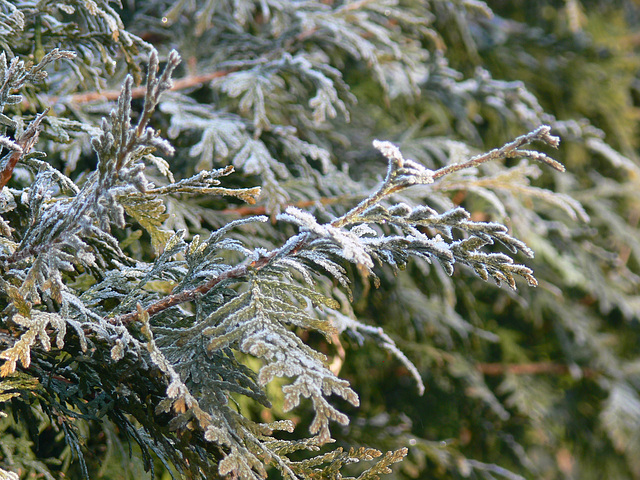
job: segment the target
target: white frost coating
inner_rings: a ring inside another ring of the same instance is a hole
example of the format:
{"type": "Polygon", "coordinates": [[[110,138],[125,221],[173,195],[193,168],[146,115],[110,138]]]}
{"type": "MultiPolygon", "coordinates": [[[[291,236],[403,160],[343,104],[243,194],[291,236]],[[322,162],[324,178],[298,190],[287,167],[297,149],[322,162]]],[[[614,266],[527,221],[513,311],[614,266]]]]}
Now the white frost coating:
{"type": "Polygon", "coordinates": [[[404,159],[399,149],[389,141],[373,140],[373,147],[380,151],[384,156],[390,160],[394,161],[399,168],[403,168],[404,159]]]}
{"type": "Polygon", "coordinates": [[[383,154],[386,158],[390,160],[389,169],[389,174],[395,174],[402,177],[406,177],[405,182],[409,184],[429,184],[434,182],[432,170],[426,168],[421,164],[413,160],[405,159],[398,147],[387,141],[373,140],[373,146],[383,154]]]}
{"type": "Polygon", "coordinates": [[[19,476],[16,473],[4,470],[0,468],[0,480],[19,480],[19,476]]]}
{"type": "Polygon", "coordinates": [[[370,269],[374,266],[373,261],[368,253],[364,249],[359,237],[356,233],[328,225],[322,225],[318,224],[314,216],[295,207],[289,206],[283,214],[278,215],[277,219],[290,222],[306,228],[313,233],[320,237],[331,238],[341,249],[340,255],[347,260],[364,265],[370,269]]]}
{"type": "Polygon", "coordinates": [[[361,224],[356,226],[350,231],[358,237],[371,236],[377,236],[377,232],[367,224],[361,224]]]}
{"type": "Polygon", "coordinates": [[[24,152],[23,151],[22,147],[9,138],[3,135],[0,135],[0,145],[8,149],[16,151],[20,153],[24,152]]]}

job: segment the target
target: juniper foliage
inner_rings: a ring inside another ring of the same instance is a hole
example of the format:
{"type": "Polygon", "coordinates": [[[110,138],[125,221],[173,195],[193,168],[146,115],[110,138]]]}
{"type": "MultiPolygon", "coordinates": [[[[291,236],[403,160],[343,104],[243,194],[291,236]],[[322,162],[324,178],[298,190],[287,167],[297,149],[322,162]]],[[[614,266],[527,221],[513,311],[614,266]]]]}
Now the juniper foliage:
{"type": "Polygon", "coordinates": [[[544,36],[545,25],[531,25],[496,15],[481,1],[414,1],[284,2],[278,0],[107,2],[9,2],[0,0],[3,53],[0,57],[1,232],[0,405],[0,479],[28,476],[136,477],[143,471],[180,478],[265,478],[273,470],[285,478],[378,478],[405,457],[394,476],[451,475],[479,478],[598,474],[592,459],[605,458],[608,472],[640,476],[634,425],[640,424],[637,372],[637,254],[633,217],[638,164],[628,134],[611,128],[612,146],[589,120],[559,120],[538,84],[526,85],[511,76],[531,69],[516,63],[548,54],[550,41],[565,56],[580,46],[585,57],[596,45],[578,1],[550,10],[567,30],[544,36]],[[597,158],[626,173],[595,171],[580,158],[597,158]],[[569,172],[547,153],[558,146],[562,136],[569,172]],[[624,325],[618,336],[604,326],[612,317],[624,325]]]}

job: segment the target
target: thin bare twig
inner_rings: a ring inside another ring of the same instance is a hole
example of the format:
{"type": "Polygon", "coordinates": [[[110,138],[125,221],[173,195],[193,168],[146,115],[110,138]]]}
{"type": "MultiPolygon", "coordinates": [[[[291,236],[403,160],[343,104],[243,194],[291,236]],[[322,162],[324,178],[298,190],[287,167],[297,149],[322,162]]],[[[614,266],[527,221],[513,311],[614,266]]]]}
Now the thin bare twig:
{"type": "MultiPolygon", "coordinates": [[[[235,69],[224,70],[216,71],[205,74],[188,76],[181,79],[172,81],[171,91],[175,91],[182,90],[204,84],[218,78],[223,77],[235,71],[235,69]]],[[[90,92],[66,96],[61,98],[73,104],[81,104],[106,100],[117,100],[122,90],[107,90],[102,92],[90,92]]],[[[143,98],[146,93],[146,86],[142,86],[131,89],[131,98],[143,98]]],[[[51,97],[47,100],[53,105],[62,99],[59,97],[51,97]]]]}

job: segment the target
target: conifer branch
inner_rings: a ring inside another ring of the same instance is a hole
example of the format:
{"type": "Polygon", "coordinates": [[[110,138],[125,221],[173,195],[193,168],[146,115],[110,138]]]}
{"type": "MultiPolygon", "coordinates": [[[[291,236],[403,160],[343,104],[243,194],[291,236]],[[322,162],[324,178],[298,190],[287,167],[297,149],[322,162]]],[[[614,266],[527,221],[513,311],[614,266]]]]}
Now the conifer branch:
{"type": "MultiPolygon", "coordinates": [[[[187,302],[195,300],[210,291],[223,281],[230,280],[237,280],[247,276],[252,271],[259,271],[284,252],[291,253],[296,251],[303,247],[310,237],[306,234],[299,234],[282,247],[275,249],[256,260],[252,260],[248,262],[229,269],[219,275],[215,276],[198,287],[170,295],[144,308],[144,312],[150,316],[152,316],[171,307],[187,302]]],[[[133,312],[108,319],[111,324],[129,324],[140,319],[139,311],[133,312]]]]}
{"type": "MultiPolygon", "coordinates": [[[[523,154],[518,148],[536,139],[544,141],[556,147],[560,139],[551,135],[549,126],[542,126],[528,134],[521,136],[502,147],[472,158],[468,162],[444,167],[434,172],[411,160],[405,159],[397,147],[388,142],[374,141],[374,145],[389,161],[387,173],[383,182],[377,190],[342,216],[329,223],[330,227],[338,229],[362,221],[363,215],[371,208],[390,195],[417,184],[432,184],[434,179],[465,168],[470,168],[489,161],[523,154]]],[[[244,278],[250,271],[259,271],[281,255],[294,254],[304,247],[314,236],[307,232],[292,238],[284,245],[262,256],[257,260],[253,260],[229,269],[214,277],[197,287],[168,296],[146,307],[144,311],[150,316],[177,305],[194,300],[210,291],[223,281],[244,278]]],[[[136,311],[108,319],[111,324],[128,324],[135,321],[140,317],[136,311]]],[[[559,164],[554,160],[547,157],[542,160],[555,167],[559,164]]],[[[535,279],[523,270],[525,276],[530,284],[535,285],[535,279]]],[[[543,155],[536,152],[527,152],[527,156],[538,159],[535,155],[543,155]]],[[[513,287],[515,282],[510,278],[509,283],[513,287]]]]}
{"type": "Polygon", "coordinates": [[[473,168],[487,162],[492,161],[509,158],[525,157],[542,162],[561,172],[565,171],[564,166],[553,159],[542,153],[526,150],[520,150],[519,148],[530,143],[535,140],[540,140],[555,148],[559,145],[559,138],[550,134],[550,126],[543,125],[529,133],[521,136],[499,148],[494,149],[486,153],[478,155],[465,162],[449,165],[441,168],[433,172],[433,178],[437,179],[457,171],[465,169],[473,168]]]}
{"type": "Polygon", "coordinates": [[[375,140],[374,145],[388,160],[388,167],[386,176],[383,182],[376,191],[348,212],[341,217],[330,223],[335,228],[343,227],[353,222],[357,222],[361,215],[371,207],[377,204],[383,199],[394,193],[397,193],[413,185],[420,184],[430,184],[434,182],[433,172],[414,161],[405,159],[398,148],[389,142],[382,142],[375,140]]]}
{"type": "MultiPolygon", "coordinates": [[[[223,281],[242,278],[247,275],[249,268],[249,264],[243,264],[225,271],[225,272],[209,280],[198,287],[170,295],[152,304],[144,309],[148,316],[152,316],[171,307],[187,302],[195,300],[199,297],[207,293],[223,281]]],[[[110,323],[115,325],[120,324],[126,325],[138,320],[140,316],[139,310],[127,314],[108,319],[110,323]]],[[[267,263],[265,256],[265,260],[255,265],[255,268],[260,268],[267,263]]]]}

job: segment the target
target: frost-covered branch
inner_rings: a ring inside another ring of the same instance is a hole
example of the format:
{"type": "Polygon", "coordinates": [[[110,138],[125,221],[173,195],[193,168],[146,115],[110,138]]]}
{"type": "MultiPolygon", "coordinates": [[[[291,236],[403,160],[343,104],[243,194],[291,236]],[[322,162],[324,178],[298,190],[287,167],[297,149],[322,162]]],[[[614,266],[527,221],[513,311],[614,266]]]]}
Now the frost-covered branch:
{"type": "Polygon", "coordinates": [[[465,169],[472,168],[487,162],[508,158],[527,158],[544,163],[561,172],[565,171],[564,166],[555,160],[543,153],[529,150],[520,150],[520,147],[528,144],[536,140],[541,141],[555,148],[559,145],[560,139],[550,134],[551,127],[543,125],[529,133],[521,136],[499,148],[497,148],[486,153],[476,156],[465,162],[456,164],[448,165],[433,172],[433,178],[437,179],[457,171],[465,169]]]}
{"type": "MultiPolygon", "coordinates": [[[[293,237],[284,245],[247,262],[226,270],[194,288],[170,295],[145,307],[145,311],[151,316],[170,308],[196,299],[206,294],[224,281],[243,278],[268,266],[275,260],[284,256],[292,256],[308,247],[315,240],[330,236],[340,244],[350,235],[344,227],[352,224],[378,220],[372,211],[382,200],[413,185],[430,184],[436,179],[464,168],[471,168],[488,161],[520,156],[542,161],[558,169],[564,169],[559,163],[541,153],[518,149],[535,140],[542,140],[556,147],[560,139],[550,135],[549,126],[543,126],[518,138],[502,147],[475,157],[464,163],[447,166],[433,172],[414,161],[405,159],[398,148],[388,142],[373,142],[389,161],[386,177],[380,187],[368,197],[341,217],[324,226],[317,225],[310,230],[293,237]]],[[[490,274],[498,281],[505,281],[514,289],[516,284],[509,271],[524,276],[531,285],[537,284],[529,268],[512,264],[512,260],[504,255],[479,253],[474,250],[490,242],[493,235],[515,252],[520,249],[526,253],[531,251],[523,244],[507,235],[505,227],[497,224],[473,224],[467,221],[469,215],[461,212],[451,212],[440,220],[436,220],[432,211],[417,212],[411,213],[398,208],[398,213],[378,219],[381,223],[390,222],[405,226],[411,234],[408,238],[391,240],[407,247],[415,243],[414,248],[418,248],[419,242],[426,242],[422,248],[427,248],[427,257],[434,255],[451,264],[455,258],[470,265],[485,281],[490,274]],[[474,241],[453,242],[453,253],[449,253],[438,238],[434,243],[410,225],[421,223],[425,225],[448,225],[463,228],[476,236],[474,241]]],[[[308,228],[313,217],[298,210],[289,208],[286,214],[278,217],[308,228]]],[[[138,319],[138,312],[132,312],[109,319],[112,324],[130,323],[138,319]]],[[[369,268],[374,266],[364,249],[357,263],[367,263],[369,268]]],[[[360,238],[350,236],[348,242],[361,241],[366,245],[365,234],[360,238]]],[[[367,248],[381,248],[383,244],[371,242],[367,248]]],[[[345,242],[342,247],[357,250],[361,248],[354,243],[348,248],[345,242]]],[[[354,261],[357,257],[340,253],[348,260],[354,261]]]]}

